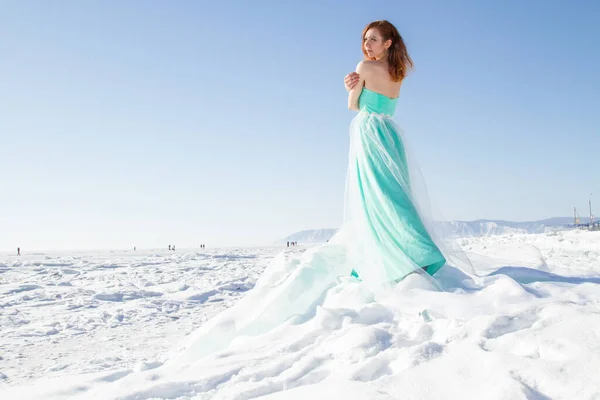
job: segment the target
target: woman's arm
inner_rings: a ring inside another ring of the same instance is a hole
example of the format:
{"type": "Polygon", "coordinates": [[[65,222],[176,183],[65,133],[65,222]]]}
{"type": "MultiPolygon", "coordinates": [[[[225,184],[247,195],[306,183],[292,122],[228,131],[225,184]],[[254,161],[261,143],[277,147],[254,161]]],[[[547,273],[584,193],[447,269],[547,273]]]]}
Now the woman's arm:
{"type": "Polygon", "coordinates": [[[356,71],[359,74],[358,81],[354,87],[349,91],[348,100],[348,109],[351,110],[359,111],[359,106],[358,101],[364,85],[367,74],[367,69],[365,64],[362,60],[357,66],[356,71]]]}
{"type": "Polygon", "coordinates": [[[344,81],[344,85],[348,93],[353,87],[355,87],[358,82],[359,78],[359,76],[356,72],[352,72],[345,76],[344,81]]]}

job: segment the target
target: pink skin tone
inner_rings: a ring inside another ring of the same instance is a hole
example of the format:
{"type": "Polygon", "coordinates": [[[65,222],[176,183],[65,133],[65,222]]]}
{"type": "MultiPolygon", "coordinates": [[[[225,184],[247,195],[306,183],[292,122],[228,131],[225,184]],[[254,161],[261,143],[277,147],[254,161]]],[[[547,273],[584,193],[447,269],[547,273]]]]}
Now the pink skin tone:
{"type": "MultiPolygon", "coordinates": [[[[390,40],[384,41],[383,37],[376,28],[372,28],[367,31],[363,40],[363,47],[369,59],[373,60],[377,60],[384,56],[392,41],[390,40]]],[[[350,91],[356,84],[359,80],[359,76],[356,72],[352,72],[344,77],[344,83],[347,91],[350,91]]]]}

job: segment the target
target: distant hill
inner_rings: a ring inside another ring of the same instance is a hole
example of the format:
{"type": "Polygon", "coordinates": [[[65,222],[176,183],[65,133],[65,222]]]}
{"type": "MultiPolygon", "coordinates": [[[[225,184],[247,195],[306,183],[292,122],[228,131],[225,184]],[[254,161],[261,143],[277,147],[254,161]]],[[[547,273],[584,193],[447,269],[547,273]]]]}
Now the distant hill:
{"type": "MultiPolygon", "coordinates": [[[[514,233],[542,233],[548,230],[562,227],[566,227],[573,224],[573,217],[556,217],[537,221],[518,222],[499,220],[490,220],[484,219],[472,221],[454,221],[440,222],[444,231],[453,236],[462,237],[485,236],[498,235],[514,233]]],[[[297,232],[290,235],[278,242],[296,241],[300,244],[307,244],[327,242],[335,233],[338,229],[314,229],[297,232]]],[[[581,217],[581,223],[589,223],[589,218],[581,217]]]]}
{"type": "Polygon", "coordinates": [[[295,233],[288,236],[282,240],[282,242],[293,241],[304,244],[311,243],[320,243],[325,242],[331,238],[335,233],[338,229],[316,229],[312,230],[306,230],[295,233]]]}

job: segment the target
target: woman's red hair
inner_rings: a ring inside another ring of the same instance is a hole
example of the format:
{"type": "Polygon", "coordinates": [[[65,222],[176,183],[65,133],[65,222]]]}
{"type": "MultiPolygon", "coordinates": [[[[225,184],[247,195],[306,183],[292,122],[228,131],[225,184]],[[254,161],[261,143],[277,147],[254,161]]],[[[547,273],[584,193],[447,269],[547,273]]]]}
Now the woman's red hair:
{"type": "Polygon", "coordinates": [[[367,55],[364,45],[364,41],[367,31],[372,28],[377,29],[382,36],[384,41],[392,40],[392,43],[388,50],[388,54],[389,74],[393,81],[398,82],[402,81],[407,76],[409,71],[413,68],[413,63],[407,51],[406,47],[402,38],[395,26],[386,20],[380,20],[369,23],[364,29],[362,36],[363,43],[362,48],[365,59],[371,59],[367,55]]]}

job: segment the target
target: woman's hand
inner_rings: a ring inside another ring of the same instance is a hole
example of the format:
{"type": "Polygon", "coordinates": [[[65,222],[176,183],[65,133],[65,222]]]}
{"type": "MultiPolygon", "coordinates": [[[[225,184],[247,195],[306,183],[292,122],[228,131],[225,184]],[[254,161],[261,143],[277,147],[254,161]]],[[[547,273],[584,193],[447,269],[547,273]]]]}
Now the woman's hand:
{"type": "Polygon", "coordinates": [[[355,87],[359,80],[359,75],[355,72],[353,72],[345,76],[344,81],[345,87],[348,92],[351,90],[355,87]]]}

